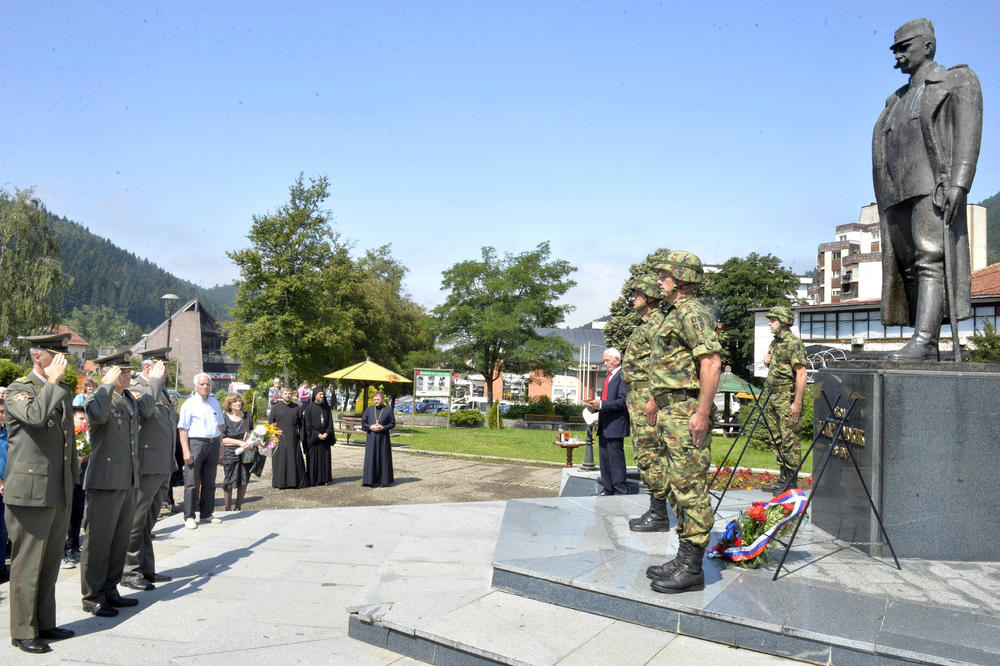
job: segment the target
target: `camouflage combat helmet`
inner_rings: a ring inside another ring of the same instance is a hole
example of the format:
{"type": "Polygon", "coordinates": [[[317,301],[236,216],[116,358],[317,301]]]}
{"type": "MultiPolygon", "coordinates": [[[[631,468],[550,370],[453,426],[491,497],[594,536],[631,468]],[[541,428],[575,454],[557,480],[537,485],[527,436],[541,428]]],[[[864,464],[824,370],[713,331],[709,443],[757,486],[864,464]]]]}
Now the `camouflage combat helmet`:
{"type": "Polygon", "coordinates": [[[657,283],[657,275],[645,274],[637,277],[632,280],[629,285],[631,290],[640,292],[649,299],[659,299],[661,295],[659,287],[657,283]]]}
{"type": "Polygon", "coordinates": [[[773,306],[768,312],[766,316],[769,319],[774,319],[787,326],[791,326],[794,320],[793,315],[787,306],[773,306]]]}
{"type": "Polygon", "coordinates": [[[701,260],[691,252],[676,250],[668,252],[664,257],[656,259],[654,268],[671,273],[678,282],[687,283],[697,283],[701,281],[703,276],[703,268],[701,260]]]}

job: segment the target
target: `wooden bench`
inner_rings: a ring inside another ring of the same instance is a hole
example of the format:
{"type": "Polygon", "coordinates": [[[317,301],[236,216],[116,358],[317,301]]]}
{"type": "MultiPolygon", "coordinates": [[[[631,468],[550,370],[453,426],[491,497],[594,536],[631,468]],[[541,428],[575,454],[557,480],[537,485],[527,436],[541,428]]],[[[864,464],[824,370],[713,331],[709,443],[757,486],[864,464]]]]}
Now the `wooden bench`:
{"type": "MultiPolygon", "coordinates": [[[[351,445],[351,437],[354,435],[360,435],[363,439],[367,434],[361,428],[362,420],[362,416],[357,414],[341,414],[339,417],[339,427],[335,428],[335,433],[345,435],[344,444],[351,445]]],[[[390,438],[398,437],[402,433],[390,432],[390,438]]]]}
{"type": "Polygon", "coordinates": [[[529,421],[552,422],[561,422],[562,418],[558,415],[536,414],[525,414],[524,420],[529,421]]]}

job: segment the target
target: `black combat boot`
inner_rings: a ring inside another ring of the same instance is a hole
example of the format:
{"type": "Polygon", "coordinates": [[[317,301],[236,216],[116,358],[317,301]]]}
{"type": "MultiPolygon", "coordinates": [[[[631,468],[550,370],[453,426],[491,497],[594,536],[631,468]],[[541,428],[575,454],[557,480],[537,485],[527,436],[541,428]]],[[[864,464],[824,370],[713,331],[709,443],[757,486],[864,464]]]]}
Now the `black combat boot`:
{"type": "Polygon", "coordinates": [[[680,551],[673,560],[667,561],[660,565],[654,565],[647,567],[646,574],[648,578],[653,579],[663,578],[669,576],[679,565],[679,557],[680,551]]]}
{"type": "Polygon", "coordinates": [[[667,511],[665,499],[658,499],[650,495],[650,508],[641,516],[637,518],[629,520],[629,530],[639,532],[655,532],[659,531],[664,532],[669,531],[670,527],[670,521],[667,511]]]}
{"type": "Polygon", "coordinates": [[[917,299],[918,309],[916,314],[915,331],[909,342],[899,350],[888,354],[887,359],[893,361],[910,361],[933,360],[938,359],[938,338],[942,322],[943,304],[943,288],[940,282],[929,279],[924,279],[919,282],[917,299]]]}
{"type": "Polygon", "coordinates": [[[788,469],[788,478],[787,483],[782,492],[792,489],[798,489],[798,475],[794,469],[788,469]]]}
{"type": "Polygon", "coordinates": [[[691,591],[704,590],[704,573],[702,567],[702,559],[706,548],[695,546],[689,542],[681,540],[677,560],[677,566],[666,576],[655,579],[651,582],[651,588],[657,592],[670,594],[691,591]]]}
{"type": "Polygon", "coordinates": [[[789,480],[788,477],[788,471],[783,465],[781,468],[779,478],[771,483],[761,487],[761,491],[770,493],[774,495],[781,493],[784,489],[789,480]]]}

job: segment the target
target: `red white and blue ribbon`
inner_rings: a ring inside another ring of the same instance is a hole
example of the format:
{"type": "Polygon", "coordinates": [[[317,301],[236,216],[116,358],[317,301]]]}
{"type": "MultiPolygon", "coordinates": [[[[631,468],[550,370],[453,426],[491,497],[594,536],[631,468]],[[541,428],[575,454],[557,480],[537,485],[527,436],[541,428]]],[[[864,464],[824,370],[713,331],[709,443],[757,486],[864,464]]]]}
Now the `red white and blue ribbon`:
{"type": "Polygon", "coordinates": [[[807,493],[799,489],[790,489],[762,505],[766,509],[771,506],[781,504],[788,504],[792,505],[792,510],[768,530],[760,535],[752,544],[728,548],[724,551],[724,555],[734,561],[740,561],[752,559],[763,553],[767,545],[773,537],[783,526],[803,513],[807,499],[807,493]]]}

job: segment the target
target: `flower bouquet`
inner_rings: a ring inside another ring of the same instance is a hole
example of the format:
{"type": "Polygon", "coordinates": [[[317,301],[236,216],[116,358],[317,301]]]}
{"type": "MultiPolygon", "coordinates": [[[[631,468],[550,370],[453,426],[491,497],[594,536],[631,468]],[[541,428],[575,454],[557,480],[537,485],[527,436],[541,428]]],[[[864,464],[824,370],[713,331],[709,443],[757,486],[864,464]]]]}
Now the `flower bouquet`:
{"type": "Polygon", "coordinates": [[[725,529],[719,542],[709,552],[707,557],[725,559],[742,568],[758,568],[766,562],[767,557],[766,553],[774,546],[773,539],[790,533],[793,527],[792,520],[803,513],[807,497],[805,491],[793,488],[767,502],[756,502],[736,520],[730,522],[725,529]]]}
{"type": "Polygon", "coordinates": [[[77,454],[82,463],[91,455],[92,449],[89,434],[89,428],[87,422],[75,427],[74,430],[77,454]]]}
{"type": "Polygon", "coordinates": [[[258,425],[248,433],[246,441],[250,442],[257,451],[263,455],[269,457],[273,454],[279,444],[282,431],[274,424],[269,424],[258,425]]]}

